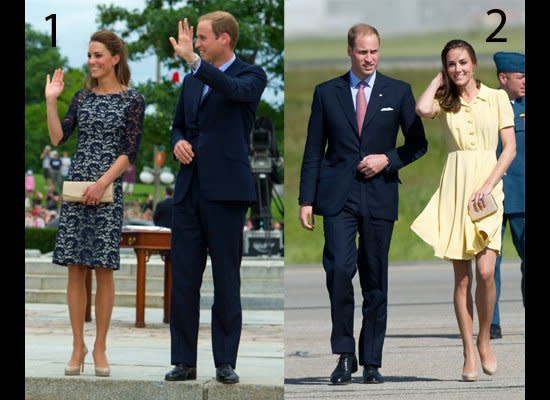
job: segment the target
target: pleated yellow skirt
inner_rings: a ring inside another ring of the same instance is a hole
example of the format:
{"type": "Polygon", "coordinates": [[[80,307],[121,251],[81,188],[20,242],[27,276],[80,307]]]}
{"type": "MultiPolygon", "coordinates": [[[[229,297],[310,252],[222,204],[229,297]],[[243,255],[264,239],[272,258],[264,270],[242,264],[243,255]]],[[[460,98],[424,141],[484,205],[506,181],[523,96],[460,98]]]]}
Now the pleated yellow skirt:
{"type": "Polygon", "coordinates": [[[468,260],[487,247],[499,253],[501,248],[501,232],[504,194],[502,188],[502,179],[491,192],[499,207],[497,212],[476,222],[472,222],[468,214],[468,202],[472,194],[480,189],[494,168],[497,161],[495,152],[487,150],[460,150],[449,153],[443,169],[439,187],[431,198],[427,205],[417,218],[413,221],[411,228],[418,236],[433,247],[436,257],[451,260],[468,260]]]}

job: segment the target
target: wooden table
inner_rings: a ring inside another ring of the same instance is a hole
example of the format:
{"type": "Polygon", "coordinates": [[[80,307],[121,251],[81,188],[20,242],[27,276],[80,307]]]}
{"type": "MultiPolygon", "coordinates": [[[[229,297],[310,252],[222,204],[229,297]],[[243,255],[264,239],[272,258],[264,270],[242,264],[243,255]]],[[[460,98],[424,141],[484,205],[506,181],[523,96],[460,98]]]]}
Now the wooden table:
{"type": "MultiPolygon", "coordinates": [[[[170,229],[157,227],[125,226],[122,230],[120,247],[133,248],[136,254],[137,260],[136,291],[136,319],[135,326],[139,328],[145,327],[144,316],[145,306],[146,264],[152,254],[164,254],[164,310],[163,323],[169,323],[170,298],[171,277],[170,270],[170,255],[171,233],[170,229]]],[[[89,269],[86,277],[87,295],[87,303],[85,321],[91,321],[91,296],[92,288],[91,271],[89,269]]]]}

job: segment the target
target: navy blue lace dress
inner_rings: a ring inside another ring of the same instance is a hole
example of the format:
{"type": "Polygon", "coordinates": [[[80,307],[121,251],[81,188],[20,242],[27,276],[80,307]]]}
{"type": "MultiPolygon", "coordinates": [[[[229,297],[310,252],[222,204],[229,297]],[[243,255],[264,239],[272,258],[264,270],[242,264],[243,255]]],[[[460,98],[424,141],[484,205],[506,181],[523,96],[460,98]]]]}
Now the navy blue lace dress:
{"type": "MultiPolygon", "coordinates": [[[[67,181],[97,181],[113,164],[120,155],[127,155],[131,163],[134,163],[141,139],[145,104],[143,97],[137,92],[131,89],[115,94],[100,95],[83,88],[73,96],[68,112],[62,122],[63,136],[61,143],[65,142],[78,127],[77,148],[68,172],[67,181]]],[[[81,203],[62,202],[59,225],[53,255],[53,262],[60,265],[80,265],[92,268],[109,268],[115,270],[120,269],[120,242],[123,214],[122,175],[114,181],[114,202],[88,206],[81,203]]]]}

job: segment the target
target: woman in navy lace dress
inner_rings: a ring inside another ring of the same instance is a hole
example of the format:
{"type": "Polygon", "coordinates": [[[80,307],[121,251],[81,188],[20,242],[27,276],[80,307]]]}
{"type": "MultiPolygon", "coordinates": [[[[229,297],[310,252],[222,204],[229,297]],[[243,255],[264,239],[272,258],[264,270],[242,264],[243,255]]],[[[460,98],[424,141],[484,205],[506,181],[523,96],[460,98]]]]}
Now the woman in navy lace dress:
{"type": "Polygon", "coordinates": [[[136,91],[128,88],[130,73],[127,61],[127,47],[119,37],[108,31],[100,31],[91,36],[88,53],[88,66],[89,70],[84,89],[80,90],[73,96],[66,116],[60,121],[57,109],[57,99],[62,92],[64,72],[58,68],[51,77],[47,75],[45,93],[47,109],[47,120],[51,143],[55,146],[62,144],[77,130],[77,149],[68,173],[67,181],[91,181],[95,182],[84,191],[84,203],[63,202],[52,262],[68,267],[67,299],[73,334],[73,352],[65,370],[65,375],[78,375],[83,367],[87,349],[84,339],[84,319],[86,303],[85,277],[88,269],[94,269],[97,281],[95,301],[96,333],[93,354],[96,376],[110,376],[110,370],[106,355],[106,338],[114,302],[114,288],[113,271],[120,268],[119,245],[123,216],[122,174],[130,164],[134,164],[141,138],[145,105],[143,97],[136,91]],[[114,200],[111,204],[99,202],[107,186],[112,183],[114,187],[114,200]]]}

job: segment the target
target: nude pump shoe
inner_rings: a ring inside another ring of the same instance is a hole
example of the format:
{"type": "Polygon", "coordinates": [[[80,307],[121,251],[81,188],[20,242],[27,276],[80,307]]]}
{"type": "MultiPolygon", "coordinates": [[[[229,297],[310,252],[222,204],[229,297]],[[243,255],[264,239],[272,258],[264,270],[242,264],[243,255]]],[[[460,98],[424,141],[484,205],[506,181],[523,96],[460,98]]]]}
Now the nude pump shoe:
{"type": "Polygon", "coordinates": [[[493,375],[496,373],[497,367],[497,363],[495,362],[494,364],[490,365],[483,365],[482,363],[482,369],[485,374],[489,375],[493,375]]]}
{"type": "Polygon", "coordinates": [[[85,360],[88,350],[85,345],[81,364],[76,366],[74,366],[66,365],[64,373],[68,376],[72,376],[79,375],[84,372],[84,368],[85,360]]]}
{"type": "Polygon", "coordinates": [[[477,372],[471,372],[469,373],[462,373],[462,380],[465,381],[470,382],[477,381],[478,377],[478,376],[477,372]]]}
{"type": "MultiPolygon", "coordinates": [[[[110,375],[110,367],[99,367],[95,366],[95,376],[102,377],[109,377],[110,375]]],[[[95,363],[95,360],[94,361],[95,363]]]]}
{"type": "MultiPolygon", "coordinates": [[[[497,367],[497,363],[495,358],[495,362],[492,364],[483,364],[485,363],[481,362],[483,372],[487,375],[493,375],[496,373],[497,367]]],[[[477,346],[478,348],[478,352],[479,350],[479,342],[477,346]]],[[[480,353],[480,357],[481,359],[481,355],[480,353]]]]}
{"type": "MultiPolygon", "coordinates": [[[[478,368],[476,364],[476,367],[474,371],[470,372],[464,372],[464,370],[463,368],[462,376],[462,380],[468,382],[470,382],[477,381],[479,376],[478,373],[478,368]]],[[[465,362],[463,367],[464,368],[465,364],[465,362]]]]}
{"type": "Polygon", "coordinates": [[[99,377],[109,377],[110,375],[110,367],[104,367],[106,368],[100,367],[95,367],[95,375],[99,377]]]}

